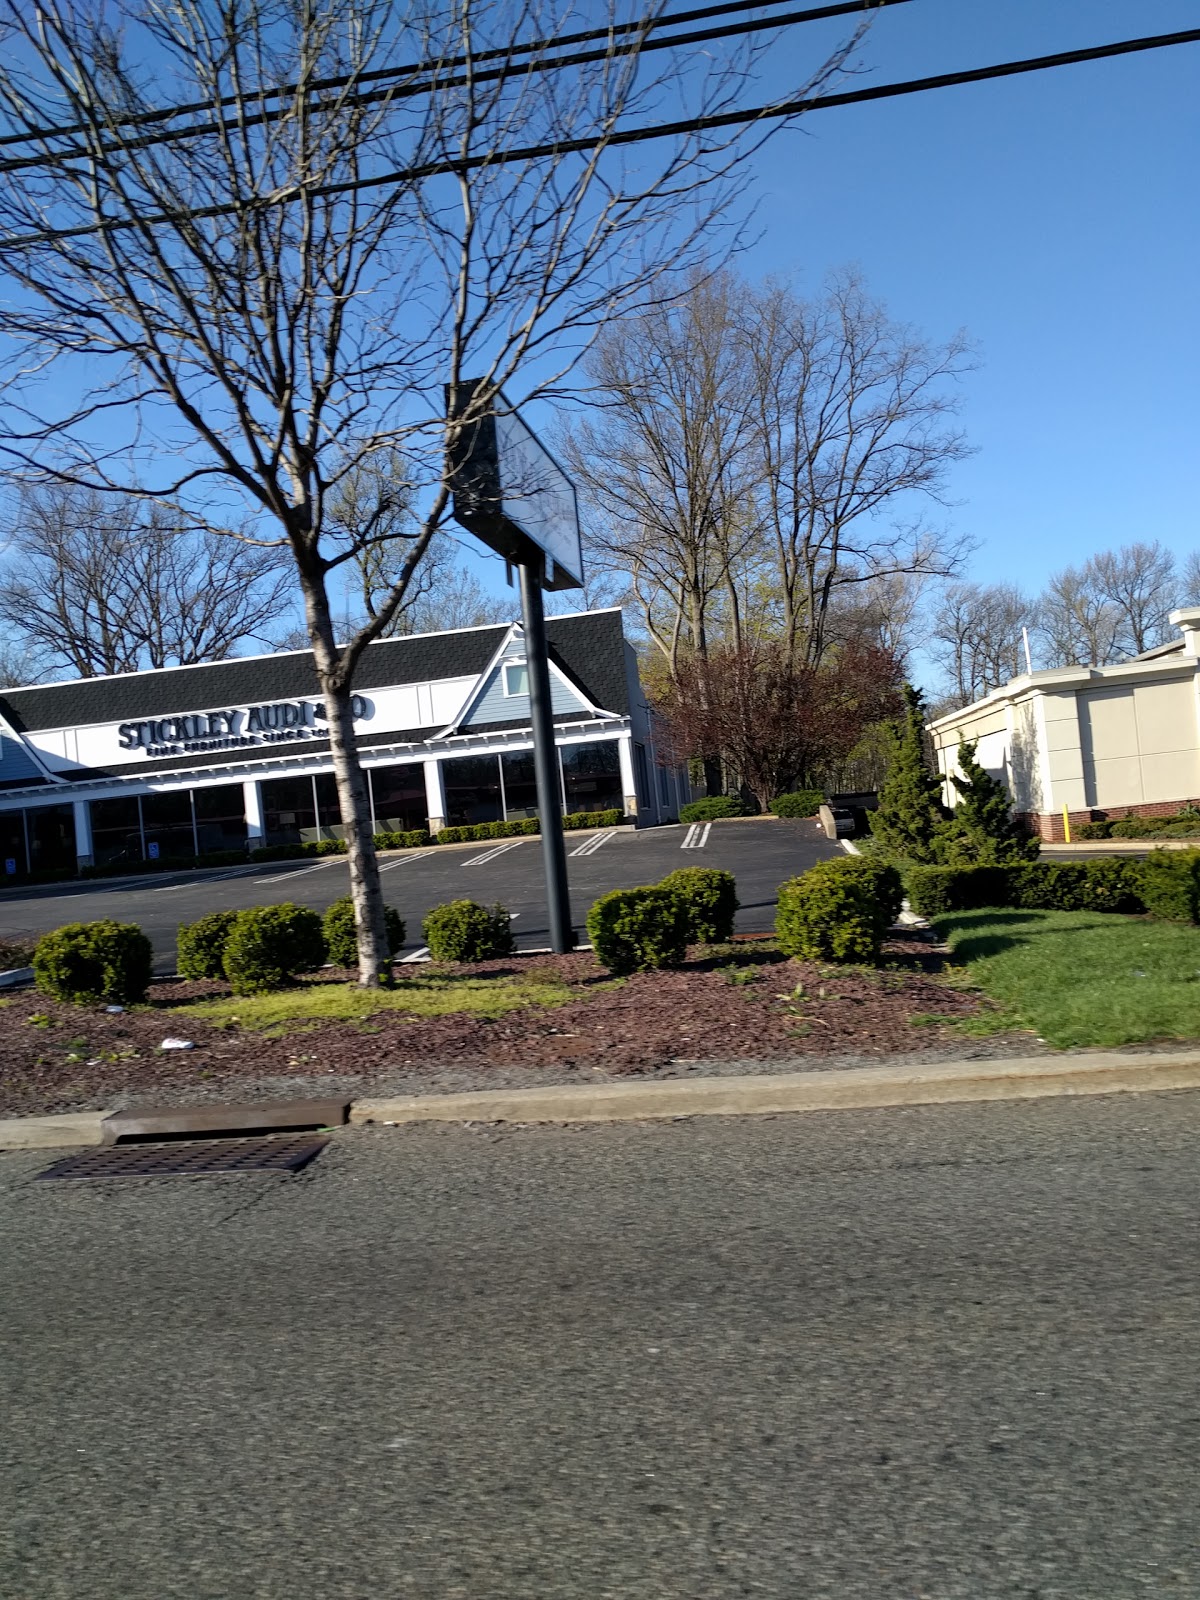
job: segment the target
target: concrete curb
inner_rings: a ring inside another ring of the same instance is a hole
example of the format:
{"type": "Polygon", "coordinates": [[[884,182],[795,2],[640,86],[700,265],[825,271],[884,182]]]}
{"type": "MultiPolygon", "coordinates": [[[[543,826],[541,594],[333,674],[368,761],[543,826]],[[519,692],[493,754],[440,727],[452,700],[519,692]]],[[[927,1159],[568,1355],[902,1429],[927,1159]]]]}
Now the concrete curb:
{"type": "MultiPolygon", "coordinates": [[[[1200,1089],[1200,1050],[1169,1054],[1088,1053],[1074,1056],[950,1062],[918,1067],[888,1067],[656,1081],[637,1081],[357,1100],[351,1106],[348,1120],[351,1125],[391,1125],[420,1122],[598,1122],[716,1115],[760,1115],[1082,1095],[1200,1089]]],[[[101,1145],[104,1111],[0,1120],[0,1151],[101,1145]]]]}
{"type": "Polygon", "coordinates": [[[99,1146],[102,1142],[102,1123],[108,1112],[99,1111],[17,1119],[0,1119],[0,1149],[13,1150],[59,1148],[73,1146],[99,1146]]]}
{"type": "Polygon", "coordinates": [[[918,1067],[889,1067],[647,1082],[628,1082],[360,1100],[351,1105],[351,1124],[451,1121],[577,1122],[710,1115],[754,1115],[1071,1095],[1200,1088],[1200,1052],[1175,1055],[1092,1054],[1060,1058],[1022,1058],[991,1062],[965,1061],[918,1067]]]}

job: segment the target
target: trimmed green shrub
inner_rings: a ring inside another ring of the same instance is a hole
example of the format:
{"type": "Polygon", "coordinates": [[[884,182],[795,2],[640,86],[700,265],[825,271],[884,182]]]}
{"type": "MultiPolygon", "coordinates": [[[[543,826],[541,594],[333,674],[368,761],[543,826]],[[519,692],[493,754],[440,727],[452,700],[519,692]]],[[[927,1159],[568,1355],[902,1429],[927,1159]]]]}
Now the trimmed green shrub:
{"type": "Polygon", "coordinates": [[[741,817],[748,815],[748,809],[742,800],[735,796],[722,795],[704,797],[691,801],[680,808],[680,821],[684,823],[704,822],[726,818],[741,817]]]}
{"type": "Polygon", "coordinates": [[[688,943],[727,943],[732,937],[738,903],[735,878],[732,873],[721,869],[690,867],[675,870],[661,880],[659,886],[675,893],[684,905],[688,921],[688,943]]]}
{"type": "Polygon", "coordinates": [[[320,915],[312,909],[285,902],[279,905],[248,908],[237,913],[225,947],[224,970],[235,994],[248,995],[286,987],[298,974],[316,970],[326,960],[326,950],[320,915]]]}
{"type": "Polygon", "coordinates": [[[586,921],[587,934],[598,960],[615,975],[676,964],[684,959],[689,935],[690,918],[688,909],[679,895],[663,885],[613,890],[601,896],[590,908],[586,921]]]}
{"type": "Polygon", "coordinates": [[[929,917],[947,912],[1009,905],[1011,892],[1009,870],[1003,867],[991,866],[968,867],[913,865],[904,872],[904,884],[911,909],[920,916],[929,917]]]}
{"type": "Polygon", "coordinates": [[[221,979],[224,975],[224,955],[230,932],[238,914],[237,910],[218,910],[205,914],[193,923],[180,925],[177,934],[177,965],[180,976],[192,979],[221,979]]]}
{"type": "Polygon", "coordinates": [[[412,848],[425,848],[431,843],[431,837],[428,831],[423,829],[397,831],[382,831],[374,835],[374,843],[377,851],[412,848]]]}
{"type": "Polygon", "coordinates": [[[777,817],[792,818],[808,818],[816,815],[824,799],[823,791],[807,789],[777,796],[772,803],[771,810],[777,817]]]}
{"type": "Polygon", "coordinates": [[[1012,867],[1009,873],[1011,904],[1023,909],[1080,910],[1136,913],[1142,910],[1142,862],[1125,859],[1098,859],[1086,861],[1063,862],[1041,861],[1012,867]]]}
{"type": "Polygon", "coordinates": [[[1076,836],[1081,840],[1099,840],[1111,837],[1113,823],[1107,820],[1102,820],[1078,825],[1074,831],[1076,836]]]}
{"type": "MultiPolygon", "coordinates": [[[[352,896],[346,895],[333,902],[326,911],[322,920],[322,925],[328,959],[334,966],[352,968],[358,966],[357,930],[352,896]]],[[[394,957],[404,945],[405,925],[398,912],[390,906],[384,906],[384,915],[388,938],[389,954],[394,957]]]]}
{"type": "Polygon", "coordinates": [[[432,960],[444,962],[478,962],[505,956],[513,952],[514,942],[510,919],[504,907],[497,905],[490,909],[469,899],[460,899],[433,908],[423,920],[422,931],[432,960]]]}
{"type": "Polygon", "coordinates": [[[152,971],[152,947],[149,938],[136,925],[104,920],[66,925],[39,938],[31,960],[37,989],[60,1000],[73,1002],[102,1001],[117,1004],[135,1004],[145,1000],[152,971]]]}
{"type": "Polygon", "coordinates": [[[776,928],[780,949],[798,959],[877,964],[884,937],[898,912],[902,891],[899,874],[891,867],[850,858],[822,861],[799,877],[784,883],[779,889],[776,928]]]}
{"type": "Polygon", "coordinates": [[[1183,922],[1200,922],[1200,850],[1179,851],[1155,850],[1140,864],[1142,896],[1147,911],[1156,919],[1183,922]]]}

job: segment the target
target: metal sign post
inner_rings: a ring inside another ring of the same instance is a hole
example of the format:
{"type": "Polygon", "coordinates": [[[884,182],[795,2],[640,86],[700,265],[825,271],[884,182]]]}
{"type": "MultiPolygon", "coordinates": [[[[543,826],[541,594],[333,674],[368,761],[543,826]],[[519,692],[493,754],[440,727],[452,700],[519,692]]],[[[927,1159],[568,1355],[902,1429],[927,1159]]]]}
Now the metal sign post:
{"type": "Polygon", "coordinates": [[[551,948],[557,953],[565,953],[574,947],[562,819],[562,802],[552,708],[540,565],[521,563],[519,568],[534,751],[535,777],[541,833],[551,948]]]}
{"type": "MultiPolygon", "coordinates": [[[[519,570],[537,794],[545,873],[550,944],[557,954],[574,948],[562,820],[562,798],[552,707],[543,589],[582,587],[583,571],[577,503],[573,484],[519,415],[498,393],[490,408],[480,412],[454,444],[449,465],[455,519],[519,570]]],[[[446,394],[451,417],[469,413],[477,382],[465,382],[446,394]]]]}

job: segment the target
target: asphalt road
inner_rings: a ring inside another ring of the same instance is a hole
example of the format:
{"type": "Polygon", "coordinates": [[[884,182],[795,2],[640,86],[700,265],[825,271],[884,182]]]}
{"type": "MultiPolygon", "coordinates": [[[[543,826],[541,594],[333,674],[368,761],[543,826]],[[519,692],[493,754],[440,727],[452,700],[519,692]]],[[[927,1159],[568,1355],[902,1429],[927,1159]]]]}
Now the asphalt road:
{"type": "MultiPolygon", "coordinates": [[[[717,866],[735,872],[742,906],[737,925],[741,931],[768,931],[773,927],[776,890],[780,883],[836,851],[815,822],[748,819],[716,823],[698,833],[680,825],[644,830],[608,830],[567,836],[569,878],[575,923],[581,931],[588,906],[605,890],[653,882],[682,865],[717,866]],[[689,837],[704,839],[701,847],[684,846],[689,837]]],[[[345,858],[329,857],[316,861],[277,862],[219,872],[156,875],[117,883],[101,881],[7,893],[0,897],[0,934],[41,933],[67,922],[105,918],[137,922],[153,941],[158,970],[173,969],[177,926],[210,910],[293,901],[322,910],[350,889],[345,858]]],[[[514,914],[519,946],[536,947],[547,939],[540,839],[529,837],[395,854],[383,859],[385,893],[406,920],[409,951],[420,947],[420,922],[432,906],[462,896],[501,905],[514,914]]]]}
{"type": "Polygon", "coordinates": [[[431,1127],[344,1133],[302,1176],[67,1186],[36,1181],[44,1156],[0,1156],[0,1395],[0,1594],[22,1600],[255,1600],[415,1596],[438,1600],[813,1600],[1097,1600],[1200,1595],[1200,1487],[1199,1094],[565,1129],[431,1127]]]}

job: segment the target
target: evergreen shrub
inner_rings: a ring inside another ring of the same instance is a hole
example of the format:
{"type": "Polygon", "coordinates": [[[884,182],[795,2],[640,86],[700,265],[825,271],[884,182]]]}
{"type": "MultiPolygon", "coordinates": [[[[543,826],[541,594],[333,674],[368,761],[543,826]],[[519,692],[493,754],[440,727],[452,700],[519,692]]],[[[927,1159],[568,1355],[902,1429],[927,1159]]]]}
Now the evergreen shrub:
{"type": "Polygon", "coordinates": [[[501,838],[534,835],[540,832],[539,818],[534,817],[522,819],[445,827],[432,837],[432,843],[443,844],[478,841],[501,838]]]}
{"type": "Polygon", "coordinates": [[[852,858],[822,861],[805,873],[784,883],[779,889],[776,928],[779,946],[785,954],[805,960],[877,964],[884,938],[900,907],[902,888],[899,874],[893,867],[852,858]]]}
{"type": "Polygon", "coordinates": [[[776,796],[771,805],[771,810],[776,816],[786,818],[809,818],[815,816],[824,800],[822,790],[806,789],[776,796]]]}
{"type": "Polygon", "coordinates": [[[721,795],[704,797],[691,801],[680,808],[680,821],[684,823],[704,822],[726,818],[741,817],[749,814],[748,808],[738,796],[721,795]]]}
{"type": "Polygon", "coordinates": [[[889,730],[889,770],[879,791],[877,808],[869,814],[869,827],[881,850],[892,859],[931,864],[937,860],[936,838],[947,817],[941,801],[941,779],[931,771],[926,761],[924,739],[925,706],[921,693],[908,683],[904,687],[906,710],[900,726],[889,730]]]}
{"type": "Polygon", "coordinates": [[[1078,825],[1074,834],[1081,840],[1099,840],[1111,838],[1114,824],[1107,820],[1099,820],[1078,825]]]}
{"type": "Polygon", "coordinates": [[[598,811],[566,814],[563,818],[563,826],[566,831],[607,828],[620,826],[625,821],[623,811],[617,807],[598,811]]]}
{"type": "Polygon", "coordinates": [[[999,865],[1036,859],[1040,851],[1040,840],[1028,832],[1012,813],[1010,794],[1004,785],[975,760],[977,742],[961,740],[957,757],[958,770],[950,777],[959,797],[953,813],[937,830],[933,842],[933,851],[938,860],[949,865],[999,865]]]}
{"type": "Polygon", "coordinates": [[[1200,850],[1179,851],[1155,850],[1140,864],[1142,897],[1147,911],[1155,919],[1182,922],[1200,922],[1200,850]]]}
{"type": "Polygon", "coordinates": [[[993,866],[968,867],[913,865],[904,872],[904,884],[911,909],[920,916],[930,917],[948,912],[1010,905],[1011,890],[1009,869],[993,866]]]}
{"type": "Polygon", "coordinates": [[[248,995],[286,987],[299,974],[316,970],[326,960],[326,950],[320,915],[312,909],[285,902],[279,905],[249,908],[238,912],[229,933],[224,955],[225,974],[235,994],[248,995]]]}
{"type": "Polygon", "coordinates": [[[614,976],[676,964],[684,959],[689,936],[690,919],[689,910],[680,896],[664,885],[613,890],[600,897],[589,910],[586,921],[587,934],[597,958],[614,976]]]}
{"type": "Polygon", "coordinates": [[[684,906],[688,921],[687,943],[727,943],[733,936],[735,914],[738,908],[735,879],[732,873],[721,869],[690,867],[675,870],[662,879],[659,886],[676,894],[684,906]]]}
{"type": "Polygon", "coordinates": [[[427,847],[432,840],[428,831],[424,829],[414,830],[386,830],[374,834],[374,844],[377,851],[427,847]]]}
{"type": "Polygon", "coordinates": [[[104,1001],[115,1004],[135,1004],[145,1001],[152,971],[152,945],[138,926],[109,920],[70,924],[41,936],[34,949],[32,963],[36,987],[42,992],[67,1002],[104,1001]]]}
{"type": "MultiPolygon", "coordinates": [[[[359,960],[353,896],[347,895],[333,902],[324,913],[322,924],[328,960],[336,967],[357,968],[359,960]]],[[[388,939],[389,956],[395,957],[403,946],[405,935],[405,925],[398,912],[390,906],[384,906],[384,916],[388,939]]]]}
{"type": "Polygon", "coordinates": [[[238,914],[237,910],[218,910],[205,914],[193,923],[181,925],[177,932],[177,965],[180,976],[191,979],[221,979],[224,975],[224,955],[230,932],[238,914]]]}
{"type": "Polygon", "coordinates": [[[510,919],[501,905],[489,908],[468,899],[460,899],[433,908],[423,920],[422,931],[432,960],[442,962],[478,962],[505,956],[513,952],[514,942],[510,919]]]}

